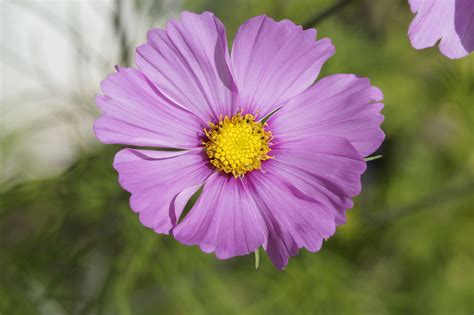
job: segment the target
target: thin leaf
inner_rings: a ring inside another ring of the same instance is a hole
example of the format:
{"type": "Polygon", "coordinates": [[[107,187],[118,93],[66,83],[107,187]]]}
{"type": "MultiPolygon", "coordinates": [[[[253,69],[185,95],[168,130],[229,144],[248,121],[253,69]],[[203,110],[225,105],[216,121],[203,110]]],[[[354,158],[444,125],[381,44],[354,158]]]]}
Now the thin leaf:
{"type": "Polygon", "coordinates": [[[365,158],[364,159],[366,162],[371,161],[382,158],[384,156],[382,155],[375,155],[377,156],[373,156],[365,158]]]}
{"type": "Polygon", "coordinates": [[[259,267],[259,248],[254,251],[255,257],[255,269],[258,269],[259,267]]]}

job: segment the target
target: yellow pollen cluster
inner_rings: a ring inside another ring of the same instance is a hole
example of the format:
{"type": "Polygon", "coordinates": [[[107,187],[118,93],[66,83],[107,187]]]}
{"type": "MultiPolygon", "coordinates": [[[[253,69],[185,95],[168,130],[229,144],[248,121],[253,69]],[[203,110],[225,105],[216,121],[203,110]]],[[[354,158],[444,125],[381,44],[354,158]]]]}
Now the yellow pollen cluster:
{"type": "Polygon", "coordinates": [[[210,163],[218,169],[227,173],[232,173],[235,178],[244,175],[246,172],[261,168],[261,161],[271,158],[268,154],[270,151],[269,142],[272,138],[271,132],[265,131],[266,124],[255,121],[255,116],[251,114],[242,115],[240,112],[230,118],[230,120],[227,115],[216,124],[209,123],[209,128],[204,130],[207,140],[203,142],[206,148],[210,163]]]}

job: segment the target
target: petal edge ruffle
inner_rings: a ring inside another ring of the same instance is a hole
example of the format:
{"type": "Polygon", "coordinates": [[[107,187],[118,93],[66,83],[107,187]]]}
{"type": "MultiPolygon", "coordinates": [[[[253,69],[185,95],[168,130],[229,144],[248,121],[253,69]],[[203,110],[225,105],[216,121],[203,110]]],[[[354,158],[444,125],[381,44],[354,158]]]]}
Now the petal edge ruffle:
{"type": "Polygon", "coordinates": [[[114,162],[114,167],[119,174],[119,181],[122,187],[131,193],[130,204],[133,211],[140,214],[140,220],[143,225],[154,230],[158,233],[168,234],[177,222],[177,215],[174,208],[174,197],[187,188],[203,183],[212,172],[201,150],[183,151],[160,151],[123,149],[116,154],[114,162]]]}
{"type": "Polygon", "coordinates": [[[200,146],[199,134],[202,124],[197,116],[177,106],[164,97],[140,70],[129,68],[117,68],[118,72],[108,75],[101,85],[104,95],[98,95],[95,101],[104,114],[95,121],[94,130],[97,138],[104,143],[113,144],[191,149],[200,146]]]}
{"type": "Polygon", "coordinates": [[[379,148],[385,137],[384,133],[380,127],[385,117],[380,113],[383,107],[382,101],[383,95],[379,89],[371,85],[369,79],[347,74],[338,74],[323,78],[310,88],[291,100],[270,118],[268,122],[275,139],[275,144],[316,136],[334,136],[346,138],[360,153],[364,157],[369,155],[379,148]]]}
{"type": "Polygon", "coordinates": [[[166,30],[154,29],[148,32],[147,43],[137,48],[136,61],[138,68],[146,74],[158,87],[161,92],[178,105],[189,110],[199,116],[204,122],[215,121],[221,114],[228,115],[235,113],[234,104],[235,85],[229,69],[229,55],[224,25],[210,12],[199,14],[188,12],[183,12],[180,20],[169,20],[166,30]]]}
{"type": "Polygon", "coordinates": [[[330,40],[326,38],[316,41],[316,31],[312,29],[304,30],[287,19],[277,22],[267,16],[258,16],[250,19],[240,26],[233,44],[231,56],[232,64],[232,72],[238,89],[239,105],[246,111],[252,113],[259,112],[264,117],[294,96],[308,88],[316,79],[324,62],[334,54],[335,49],[330,40]]]}

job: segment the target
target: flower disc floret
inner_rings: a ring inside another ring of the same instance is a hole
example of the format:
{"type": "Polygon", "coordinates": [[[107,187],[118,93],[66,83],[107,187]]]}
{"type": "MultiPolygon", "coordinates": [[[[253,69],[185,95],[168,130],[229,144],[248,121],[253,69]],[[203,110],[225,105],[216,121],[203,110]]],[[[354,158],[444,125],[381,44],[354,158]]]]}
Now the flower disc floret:
{"type": "Polygon", "coordinates": [[[218,170],[227,173],[232,173],[235,178],[243,175],[247,172],[261,168],[261,162],[272,157],[267,154],[270,152],[270,140],[273,138],[271,132],[265,130],[266,124],[255,121],[255,116],[251,114],[242,115],[240,112],[230,118],[227,115],[216,124],[209,122],[209,128],[204,131],[208,141],[203,141],[211,164],[218,170]]]}

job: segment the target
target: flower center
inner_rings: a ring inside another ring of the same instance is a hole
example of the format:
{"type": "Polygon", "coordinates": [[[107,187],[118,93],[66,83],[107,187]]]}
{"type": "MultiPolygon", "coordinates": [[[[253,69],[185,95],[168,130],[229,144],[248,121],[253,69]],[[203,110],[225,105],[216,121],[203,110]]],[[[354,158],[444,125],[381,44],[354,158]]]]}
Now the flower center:
{"type": "Polygon", "coordinates": [[[251,114],[242,115],[240,112],[230,118],[230,120],[227,115],[216,124],[209,123],[209,128],[204,130],[207,137],[207,141],[203,141],[211,164],[215,166],[217,170],[223,171],[226,173],[232,173],[236,178],[243,175],[249,171],[260,169],[261,162],[272,157],[267,154],[270,152],[269,143],[272,138],[271,132],[264,130],[267,125],[255,121],[255,116],[251,114]]]}

